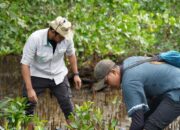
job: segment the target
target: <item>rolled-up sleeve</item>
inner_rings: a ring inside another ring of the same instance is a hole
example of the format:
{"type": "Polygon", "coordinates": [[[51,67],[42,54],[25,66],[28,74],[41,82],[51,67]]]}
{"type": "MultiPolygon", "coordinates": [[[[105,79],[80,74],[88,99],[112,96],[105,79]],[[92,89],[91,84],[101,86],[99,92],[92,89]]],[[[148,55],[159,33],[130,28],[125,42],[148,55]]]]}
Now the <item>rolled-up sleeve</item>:
{"type": "Polygon", "coordinates": [[[76,54],[75,53],[75,51],[73,39],[72,39],[68,41],[68,45],[69,44],[66,51],[66,55],[69,56],[76,54]]]}
{"type": "Polygon", "coordinates": [[[23,53],[21,61],[22,64],[29,65],[31,64],[34,58],[36,52],[37,44],[37,40],[36,39],[32,34],[28,39],[23,49],[23,53]]]}

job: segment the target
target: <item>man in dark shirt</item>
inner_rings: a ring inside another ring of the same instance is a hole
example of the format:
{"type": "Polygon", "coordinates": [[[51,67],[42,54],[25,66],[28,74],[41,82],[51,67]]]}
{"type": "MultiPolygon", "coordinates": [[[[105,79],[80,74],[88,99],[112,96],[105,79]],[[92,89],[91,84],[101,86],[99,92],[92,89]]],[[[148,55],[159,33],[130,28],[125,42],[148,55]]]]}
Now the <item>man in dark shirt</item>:
{"type": "Polygon", "coordinates": [[[99,85],[102,86],[108,85],[112,87],[120,88],[120,83],[122,90],[125,104],[128,112],[128,116],[132,117],[132,121],[131,125],[130,130],[143,130],[141,129],[150,130],[159,130],[163,129],[175,119],[180,115],[180,69],[171,65],[167,64],[163,62],[146,62],[133,67],[129,67],[139,62],[150,57],[131,57],[126,59],[121,66],[117,66],[115,63],[110,60],[103,60],[98,63],[95,68],[95,77],[99,80],[99,85]]]}

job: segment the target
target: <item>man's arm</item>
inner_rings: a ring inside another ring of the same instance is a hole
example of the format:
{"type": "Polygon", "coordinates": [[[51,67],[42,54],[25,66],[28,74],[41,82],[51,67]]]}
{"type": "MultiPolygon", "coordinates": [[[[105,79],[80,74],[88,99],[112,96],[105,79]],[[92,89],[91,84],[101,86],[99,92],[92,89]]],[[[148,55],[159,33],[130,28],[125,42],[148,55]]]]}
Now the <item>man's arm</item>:
{"type": "MultiPolygon", "coordinates": [[[[129,75],[129,76],[124,79],[122,83],[122,90],[125,104],[128,111],[128,115],[132,118],[132,122],[131,125],[130,130],[142,130],[144,126],[144,113],[148,111],[149,109],[149,108],[146,97],[144,90],[144,84],[140,81],[133,77],[129,75]]],[[[130,74],[132,73],[127,73],[130,74]]],[[[126,74],[125,76],[127,76],[126,74]]]]}
{"type": "Polygon", "coordinates": [[[37,96],[32,86],[30,74],[30,70],[29,65],[22,64],[21,66],[21,70],[22,74],[25,84],[27,92],[28,97],[31,102],[37,102],[38,101],[37,96]]]}
{"type": "Polygon", "coordinates": [[[72,68],[72,70],[74,74],[74,80],[76,87],[76,89],[80,89],[81,87],[81,80],[78,73],[77,63],[77,59],[75,54],[68,56],[69,61],[72,68]]]}
{"type": "Polygon", "coordinates": [[[32,85],[31,80],[30,71],[30,67],[29,67],[32,62],[34,58],[34,56],[36,52],[37,45],[37,41],[35,37],[32,34],[28,39],[23,49],[23,55],[21,61],[21,68],[22,76],[24,80],[27,92],[27,95],[30,101],[35,102],[37,102],[37,97],[32,85]]]}

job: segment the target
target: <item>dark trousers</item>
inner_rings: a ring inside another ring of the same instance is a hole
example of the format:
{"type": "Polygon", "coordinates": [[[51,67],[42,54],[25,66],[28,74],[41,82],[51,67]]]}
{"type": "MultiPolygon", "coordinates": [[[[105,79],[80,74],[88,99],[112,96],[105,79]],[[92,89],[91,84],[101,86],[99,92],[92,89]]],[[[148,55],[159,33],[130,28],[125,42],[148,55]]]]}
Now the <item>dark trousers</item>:
{"type": "MultiPolygon", "coordinates": [[[[73,111],[73,107],[70,97],[71,99],[71,92],[69,83],[67,77],[65,77],[64,81],[61,83],[57,85],[55,84],[54,80],[46,79],[44,78],[34,77],[32,75],[31,80],[33,88],[38,96],[45,91],[46,88],[50,89],[50,90],[55,97],[56,97],[59,104],[64,114],[66,119],[68,119],[68,117],[73,111]]],[[[28,105],[29,105],[26,111],[27,113],[27,115],[29,115],[34,113],[34,109],[36,105],[35,103],[28,101],[28,105]]],[[[27,92],[24,84],[23,91],[23,96],[26,97],[27,97],[27,92]]]]}
{"type": "Polygon", "coordinates": [[[173,101],[173,100],[168,97],[164,97],[164,98],[155,99],[153,102],[149,103],[150,111],[149,110],[146,114],[145,112],[145,122],[144,129],[147,130],[162,130],[172,122],[179,116],[180,116],[180,101],[178,102],[173,101]]]}

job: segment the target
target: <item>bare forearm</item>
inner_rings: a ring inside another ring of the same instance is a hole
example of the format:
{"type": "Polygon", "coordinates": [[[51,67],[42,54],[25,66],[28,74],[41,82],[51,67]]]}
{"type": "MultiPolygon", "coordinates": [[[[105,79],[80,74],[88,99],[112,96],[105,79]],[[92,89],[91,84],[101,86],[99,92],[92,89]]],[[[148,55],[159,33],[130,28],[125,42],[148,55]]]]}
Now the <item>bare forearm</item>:
{"type": "Polygon", "coordinates": [[[37,103],[38,101],[38,99],[36,93],[33,88],[32,86],[30,74],[30,69],[28,65],[23,65],[22,63],[22,75],[26,85],[25,84],[27,91],[27,95],[30,101],[33,102],[37,103]]]}
{"type": "Polygon", "coordinates": [[[26,89],[29,90],[31,90],[33,87],[32,86],[30,74],[30,69],[28,65],[26,65],[22,64],[21,69],[22,74],[24,81],[26,85],[26,89]]]}
{"type": "Polygon", "coordinates": [[[77,63],[77,59],[75,55],[70,56],[68,57],[70,64],[72,68],[72,70],[74,73],[78,73],[77,63]]]}
{"type": "Polygon", "coordinates": [[[79,90],[81,87],[81,80],[78,73],[77,62],[76,56],[74,55],[70,56],[68,58],[72,68],[72,70],[74,74],[74,80],[76,88],[77,89],[79,90]]]}

